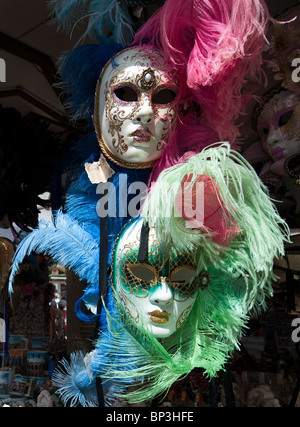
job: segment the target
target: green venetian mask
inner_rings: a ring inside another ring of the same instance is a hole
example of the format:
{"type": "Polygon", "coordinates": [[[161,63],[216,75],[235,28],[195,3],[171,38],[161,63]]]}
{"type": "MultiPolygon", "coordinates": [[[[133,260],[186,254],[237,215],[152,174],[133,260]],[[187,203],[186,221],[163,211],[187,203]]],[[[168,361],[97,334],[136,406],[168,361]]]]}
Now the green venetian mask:
{"type": "Polygon", "coordinates": [[[208,276],[206,271],[197,276],[195,257],[194,253],[190,251],[179,253],[174,248],[167,247],[157,240],[154,228],[150,229],[148,243],[148,254],[143,261],[139,261],[138,256],[140,245],[140,235],[143,221],[139,219],[131,222],[123,229],[116,241],[113,255],[112,272],[113,285],[116,295],[124,310],[136,323],[159,335],[161,333],[169,335],[179,328],[193,306],[200,288],[205,288],[208,284],[208,276]],[[157,331],[159,327],[164,330],[157,331]]]}

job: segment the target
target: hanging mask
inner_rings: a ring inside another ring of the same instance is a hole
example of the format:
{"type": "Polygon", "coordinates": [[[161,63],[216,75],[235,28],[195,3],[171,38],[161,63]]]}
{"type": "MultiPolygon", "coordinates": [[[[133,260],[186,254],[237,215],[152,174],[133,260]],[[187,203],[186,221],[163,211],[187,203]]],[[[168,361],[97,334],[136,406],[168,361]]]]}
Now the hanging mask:
{"type": "Polygon", "coordinates": [[[150,228],[148,242],[148,254],[143,261],[139,261],[140,236],[143,221],[139,219],[131,222],[123,230],[116,241],[114,250],[112,268],[112,282],[118,305],[121,311],[133,321],[137,327],[145,329],[150,332],[157,338],[166,338],[176,332],[185,321],[191,310],[198,294],[199,288],[203,289],[207,287],[209,279],[206,272],[196,274],[195,254],[189,251],[180,254],[173,248],[169,248],[157,240],[154,228],[150,228]]]}
{"type": "Polygon", "coordinates": [[[257,126],[258,132],[262,141],[263,148],[267,152],[274,162],[278,161],[282,159],[286,159],[295,154],[300,153],[300,106],[299,97],[291,91],[283,91],[278,94],[274,95],[264,106],[258,118],[257,126]]]}
{"type": "Polygon", "coordinates": [[[160,157],[178,121],[178,105],[177,101],[178,83],[171,68],[165,63],[162,53],[155,50],[144,50],[134,47],[125,50],[119,53],[104,67],[96,88],[94,116],[94,124],[98,140],[103,153],[118,165],[130,168],[143,168],[152,167],[160,157]]]}

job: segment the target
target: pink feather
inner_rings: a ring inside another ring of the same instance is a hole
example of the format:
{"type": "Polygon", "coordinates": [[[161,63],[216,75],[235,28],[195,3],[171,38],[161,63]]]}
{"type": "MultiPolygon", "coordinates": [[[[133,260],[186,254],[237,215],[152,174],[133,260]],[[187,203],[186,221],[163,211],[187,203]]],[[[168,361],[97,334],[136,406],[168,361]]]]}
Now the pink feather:
{"type": "Polygon", "coordinates": [[[192,174],[183,176],[181,187],[175,198],[175,202],[176,212],[185,219],[187,226],[202,233],[210,233],[212,240],[220,245],[225,246],[229,245],[233,235],[241,231],[238,226],[237,222],[232,218],[221,197],[218,186],[214,179],[206,175],[199,175],[195,178],[192,174]]]}
{"type": "Polygon", "coordinates": [[[262,0],[167,0],[164,4],[141,28],[136,34],[133,45],[149,44],[156,48],[163,50],[165,57],[179,74],[182,95],[201,105],[202,113],[209,127],[217,132],[219,140],[231,141],[232,148],[238,148],[237,139],[239,135],[239,129],[236,122],[240,114],[244,112],[248,97],[244,97],[242,91],[246,78],[254,79],[259,76],[262,60],[261,54],[265,39],[265,31],[269,15],[266,5],[262,0]]]}

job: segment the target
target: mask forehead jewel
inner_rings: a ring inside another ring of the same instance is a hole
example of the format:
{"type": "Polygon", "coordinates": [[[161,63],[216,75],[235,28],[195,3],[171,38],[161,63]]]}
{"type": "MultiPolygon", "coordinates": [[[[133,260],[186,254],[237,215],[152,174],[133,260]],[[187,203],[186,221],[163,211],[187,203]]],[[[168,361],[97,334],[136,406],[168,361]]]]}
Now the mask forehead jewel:
{"type": "Polygon", "coordinates": [[[154,86],[155,86],[156,81],[154,69],[153,71],[150,67],[143,71],[142,75],[138,81],[138,83],[141,87],[142,89],[147,90],[148,90],[154,86]]]}

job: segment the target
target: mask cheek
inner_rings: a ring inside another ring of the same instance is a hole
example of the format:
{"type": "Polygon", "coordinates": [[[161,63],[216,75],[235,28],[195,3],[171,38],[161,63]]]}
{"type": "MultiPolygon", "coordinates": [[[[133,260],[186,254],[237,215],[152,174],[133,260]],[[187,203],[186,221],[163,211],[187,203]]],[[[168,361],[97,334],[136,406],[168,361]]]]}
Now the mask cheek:
{"type": "Polygon", "coordinates": [[[195,299],[190,298],[184,302],[180,303],[174,304],[174,309],[175,311],[177,306],[177,312],[175,328],[177,330],[184,324],[194,305],[195,301],[195,299]],[[178,308],[177,304],[181,306],[178,308]]]}
{"type": "Polygon", "coordinates": [[[170,136],[176,127],[178,120],[178,118],[174,108],[166,109],[168,108],[159,108],[155,116],[155,121],[154,126],[156,135],[161,139],[166,141],[167,142],[170,136]]]}
{"type": "Polygon", "coordinates": [[[292,144],[294,141],[299,141],[300,139],[300,113],[296,114],[296,109],[293,116],[293,117],[288,123],[281,127],[283,138],[289,142],[289,140],[292,144]]]}
{"type": "Polygon", "coordinates": [[[149,312],[153,310],[153,307],[149,300],[151,293],[149,291],[147,297],[142,298],[135,294],[126,292],[120,291],[118,297],[121,304],[122,310],[126,317],[130,319],[139,329],[144,329],[156,335],[153,330],[153,326],[150,320],[149,312]]]}
{"type": "Polygon", "coordinates": [[[182,303],[189,300],[193,300],[197,297],[199,289],[195,286],[194,285],[192,290],[188,290],[185,292],[183,292],[180,290],[175,289],[174,291],[174,295],[173,297],[175,302],[182,303]]]}
{"type": "Polygon", "coordinates": [[[128,123],[131,123],[130,117],[131,117],[133,110],[133,108],[115,105],[114,107],[109,110],[108,111],[107,117],[111,128],[115,128],[119,130],[122,129],[123,133],[128,127],[128,123]]]}
{"type": "Polygon", "coordinates": [[[167,121],[168,121],[170,129],[173,130],[176,125],[178,121],[178,106],[171,106],[168,108],[162,108],[161,112],[161,116],[167,121]]]}
{"type": "Polygon", "coordinates": [[[118,294],[118,298],[122,308],[122,310],[127,317],[129,317],[137,326],[140,322],[140,313],[138,309],[138,305],[136,300],[135,302],[132,294],[131,297],[129,293],[129,295],[121,290],[120,290],[118,294]]]}

